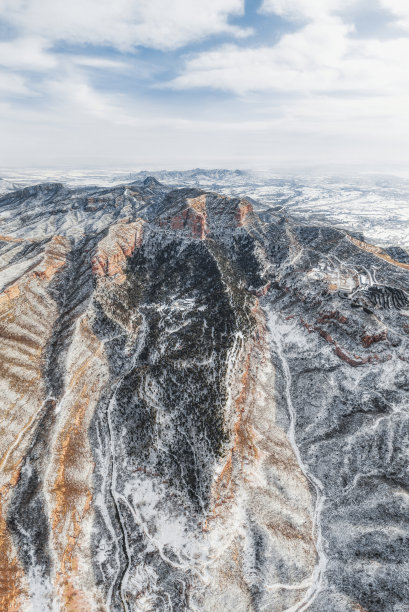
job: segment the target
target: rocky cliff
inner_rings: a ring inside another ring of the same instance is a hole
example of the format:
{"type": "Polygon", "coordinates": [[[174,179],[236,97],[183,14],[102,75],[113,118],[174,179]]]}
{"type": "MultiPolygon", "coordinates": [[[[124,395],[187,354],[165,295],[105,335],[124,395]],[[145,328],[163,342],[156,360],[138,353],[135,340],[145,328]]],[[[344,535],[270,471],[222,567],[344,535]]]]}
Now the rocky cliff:
{"type": "Polygon", "coordinates": [[[191,188],[175,189],[151,179],[110,188],[68,188],[58,182],[29,187],[0,197],[0,413],[0,609],[10,611],[135,611],[407,612],[409,608],[408,516],[409,270],[406,260],[365,242],[364,237],[331,228],[305,225],[270,213],[258,218],[250,201],[191,188]]]}

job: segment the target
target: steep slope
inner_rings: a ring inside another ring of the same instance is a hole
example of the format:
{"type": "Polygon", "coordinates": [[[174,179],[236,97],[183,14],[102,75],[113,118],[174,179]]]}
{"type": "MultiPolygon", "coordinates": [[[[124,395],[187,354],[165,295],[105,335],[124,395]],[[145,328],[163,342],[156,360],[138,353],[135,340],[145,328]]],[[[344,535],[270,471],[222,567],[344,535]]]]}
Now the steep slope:
{"type": "Polygon", "coordinates": [[[408,486],[409,270],[402,258],[366,243],[359,237],[327,227],[312,227],[270,214],[268,221],[260,221],[249,200],[224,196],[194,188],[172,189],[149,177],[142,182],[108,188],[86,187],[70,189],[54,182],[15,191],[0,198],[0,329],[1,421],[0,610],[83,610],[302,611],[405,611],[409,602],[407,547],[408,486]]]}

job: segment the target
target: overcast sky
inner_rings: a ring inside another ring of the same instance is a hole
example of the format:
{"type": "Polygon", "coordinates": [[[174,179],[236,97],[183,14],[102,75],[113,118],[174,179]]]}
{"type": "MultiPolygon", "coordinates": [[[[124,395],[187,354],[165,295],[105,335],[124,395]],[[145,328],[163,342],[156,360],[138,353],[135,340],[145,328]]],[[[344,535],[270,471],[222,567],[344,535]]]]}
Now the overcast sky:
{"type": "Polygon", "coordinates": [[[409,164],[409,0],[181,0],[0,0],[0,167],[124,167],[143,168],[236,167],[263,168],[325,164],[356,164],[378,169],[409,164]]]}

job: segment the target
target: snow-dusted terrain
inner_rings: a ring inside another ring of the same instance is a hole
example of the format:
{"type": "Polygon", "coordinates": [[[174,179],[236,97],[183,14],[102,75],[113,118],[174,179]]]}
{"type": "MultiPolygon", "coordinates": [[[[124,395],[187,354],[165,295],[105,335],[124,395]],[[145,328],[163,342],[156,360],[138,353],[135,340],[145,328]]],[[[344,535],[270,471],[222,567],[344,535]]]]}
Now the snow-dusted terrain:
{"type": "Polygon", "coordinates": [[[265,171],[219,170],[197,169],[185,171],[130,172],[122,170],[69,172],[27,170],[23,172],[7,171],[0,173],[0,194],[15,189],[42,182],[56,181],[75,186],[91,184],[109,186],[128,181],[141,180],[150,175],[169,185],[199,187],[230,195],[252,198],[257,211],[275,210],[309,222],[328,224],[364,234],[368,241],[385,246],[398,246],[409,249],[409,179],[392,175],[353,174],[341,175],[301,173],[297,175],[265,171]]]}
{"type": "Polygon", "coordinates": [[[396,212],[404,193],[384,183],[370,184],[271,178],[221,170],[158,174],[164,183],[143,174],[48,176],[49,182],[33,185],[42,177],[10,176],[0,204],[0,611],[33,612],[407,612],[409,597],[408,525],[409,509],[409,264],[402,219],[381,224],[382,197],[396,212]],[[379,209],[370,203],[376,190],[379,209]]]}

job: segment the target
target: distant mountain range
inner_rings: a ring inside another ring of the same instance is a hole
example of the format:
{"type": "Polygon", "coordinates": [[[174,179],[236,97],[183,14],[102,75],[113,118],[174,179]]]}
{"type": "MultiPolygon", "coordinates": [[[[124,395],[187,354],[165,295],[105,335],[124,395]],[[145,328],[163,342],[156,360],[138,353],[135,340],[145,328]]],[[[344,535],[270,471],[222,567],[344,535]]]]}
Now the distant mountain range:
{"type": "Polygon", "coordinates": [[[153,176],[162,183],[172,186],[202,188],[233,196],[250,198],[256,210],[261,214],[278,211],[301,221],[334,226],[363,234],[369,241],[386,246],[399,246],[404,249],[409,250],[409,180],[389,175],[370,175],[340,176],[303,174],[298,175],[269,172],[219,169],[209,170],[199,168],[185,171],[96,172],[92,171],[63,173],[58,171],[49,173],[32,171],[5,173],[0,181],[0,194],[41,182],[61,182],[68,186],[77,187],[93,184],[108,187],[120,184],[142,181],[149,176],[153,176]]]}

